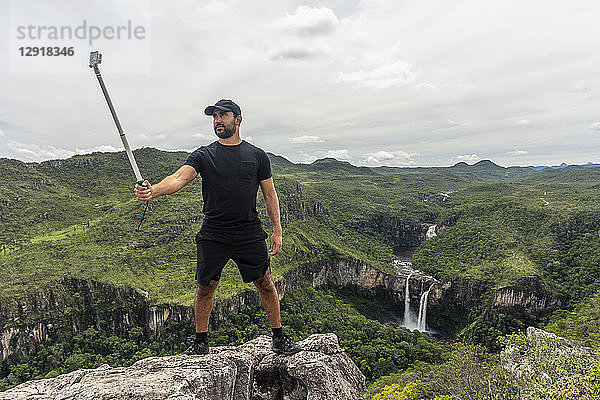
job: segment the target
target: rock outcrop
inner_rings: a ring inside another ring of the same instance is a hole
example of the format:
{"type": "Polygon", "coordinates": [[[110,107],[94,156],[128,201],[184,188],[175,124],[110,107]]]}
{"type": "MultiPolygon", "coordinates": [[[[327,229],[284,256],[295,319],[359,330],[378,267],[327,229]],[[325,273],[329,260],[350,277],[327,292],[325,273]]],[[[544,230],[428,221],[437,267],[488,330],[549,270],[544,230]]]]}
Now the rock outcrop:
{"type": "Polygon", "coordinates": [[[546,342],[550,341],[556,343],[560,347],[562,351],[583,356],[593,356],[593,351],[590,347],[580,346],[565,338],[556,335],[556,334],[534,327],[529,326],[526,332],[528,338],[534,346],[539,346],[546,342]]]}
{"type": "Polygon", "coordinates": [[[0,394],[0,400],[39,400],[62,399],[95,400],[112,399],[145,400],[149,399],[258,400],[357,400],[362,399],[360,392],[365,388],[365,377],[340,347],[336,336],[332,333],[313,335],[299,343],[303,351],[288,357],[274,354],[270,349],[270,338],[265,335],[237,347],[224,347],[212,348],[210,354],[203,356],[185,356],[153,357],[141,360],[129,367],[115,368],[105,365],[95,369],[79,370],[54,378],[27,382],[0,394]]]}
{"type": "Polygon", "coordinates": [[[518,375],[526,375],[533,376],[542,381],[550,381],[584,371],[592,366],[593,350],[588,347],[580,346],[569,340],[538,328],[531,326],[527,328],[525,341],[507,346],[502,352],[501,355],[505,368],[518,375]]]}

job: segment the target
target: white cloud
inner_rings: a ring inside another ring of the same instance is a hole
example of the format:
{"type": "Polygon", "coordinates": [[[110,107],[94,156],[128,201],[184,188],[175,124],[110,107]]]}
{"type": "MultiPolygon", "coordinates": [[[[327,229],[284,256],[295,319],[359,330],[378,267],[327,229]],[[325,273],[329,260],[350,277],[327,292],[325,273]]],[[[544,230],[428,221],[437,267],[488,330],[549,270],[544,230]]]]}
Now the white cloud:
{"type": "Polygon", "coordinates": [[[456,157],[456,160],[460,162],[474,163],[479,161],[483,158],[480,157],[476,154],[468,154],[464,155],[460,155],[456,157]]]}
{"type": "Polygon", "coordinates": [[[448,125],[455,126],[461,126],[468,125],[468,122],[462,122],[451,119],[447,119],[446,122],[448,125]]]}
{"type": "Polygon", "coordinates": [[[414,89],[419,90],[435,90],[436,88],[436,87],[433,83],[426,81],[413,85],[414,89]]]}
{"type": "Polygon", "coordinates": [[[593,123],[590,127],[590,129],[596,130],[600,130],[600,122],[597,122],[593,123]]]}
{"type": "Polygon", "coordinates": [[[211,139],[212,137],[213,136],[202,133],[194,133],[196,134],[192,134],[191,137],[194,138],[200,139],[207,140],[211,139]]]}
{"type": "Polygon", "coordinates": [[[579,81],[571,85],[570,90],[571,92],[578,93],[586,93],[590,90],[588,83],[585,81],[579,81]]]}
{"type": "Polygon", "coordinates": [[[347,161],[351,160],[351,157],[348,150],[346,149],[341,149],[339,150],[329,150],[325,153],[324,157],[329,157],[334,158],[338,160],[343,160],[347,161]]]}
{"type": "Polygon", "coordinates": [[[523,126],[530,125],[531,123],[531,121],[526,119],[522,119],[517,121],[514,123],[514,126],[523,126]]]}
{"type": "Polygon", "coordinates": [[[510,156],[514,156],[527,155],[528,153],[528,151],[524,150],[516,150],[512,151],[509,151],[505,153],[510,156]]]}
{"type": "Polygon", "coordinates": [[[298,157],[295,158],[295,160],[290,160],[294,162],[305,163],[311,163],[319,158],[317,156],[313,154],[309,154],[303,151],[297,151],[298,157]]]}
{"type": "Polygon", "coordinates": [[[377,151],[379,152],[368,153],[364,154],[362,162],[366,165],[370,166],[391,165],[414,165],[415,163],[413,159],[414,156],[419,155],[416,153],[408,153],[404,151],[394,151],[390,152],[386,151],[377,151]]]}
{"type": "Polygon", "coordinates": [[[197,149],[198,148],[174,148],[170,149],[164,149],[167,151],[180,152],[184,152],[191,153],[197,149]]]}
{"type": "Polygon", "coordinates": [[[360,87],[378,89],[386,89],[398,85],[406,85],[411,83],[415,80],[416,75],[412,70],[412,65],[401,61],[397,61],[392,63],[382,65],[370,70],[360,70],[346,73],[341,71],[338,75],[338,81],[352,83],[360,87]]]}
{"type": "Polygon", "coordinates": [[[339,21],[336,15],[331,9],[324,7],[315,8],[307,6],[299,6],[293,14],[287,14],[276,22],[275,27],[282,32],[305,37],[325,35],[333,33],[339,25],[339,21]]]}
{"type": "Polygon", "coordinates": [[[5,136],[4,132],[0,129],[0,137],[5,137],[5,136]]]}
{"type": "Polygon", "coordinates": [[[257,27],[256,32],[251,33],[255,40],[256,50],[265,55],[265,44],[269,44],[267,53],[270,60],[280,60],[287,61],[292,64],[297,61],[324,59],[328,58],[332,51],[331,44],[340,23],[333,10],[325,7],[318,7],[300,6],[291,14],[287,14],[272,23],[257,27]]]}
{"type": "Polygon", "coordinates": [[[6,144],[6,149],[1,151],[3,155],[9,158],[14,158],[28,162],[37,162],[50,159],[68,158],[76,154],[76,152],[52,146],[42,146],[34,144],[29,144],[18,142],[10,139],[6,144]]]}
{"type": "Polygon", "coordinates": [[[304,136],[293,137],[291,140],[292,143],[302,144],[307,143],[318,143],[323,142],[325,141],[317,136],[313,136],[303,135],[304,136]]]}
{"type": "Polygon", "coordinates": [[[448,118],[444,121],[439,123],[439,127],[438,130],[443,131],[461,131],[463,130],[470,125],[470,121],[461,121],[449,118],[448,118]]]}
{"type": "Polygon", "coordinates": [[[274,50],[270,54],[268,59],[275,60],[280,60],[284,59],[289,60],[300,60],[313,59],[327,56],[327,53],[321,49],[300,47],[299,45],[295,47],[286,47],[274,50]]]}
{"type": "Polygon", "coordinates": [[[0,156],[4,156],[17,159],[28,162],[39,162],[51,159],[61,159],[68,158],[77,154],[87,154],[95,152],[116,152],[121,150],[109,145],[104,145],[83,149],[77,148],[75,151],[48,145],[27,144],[19,142],[10,139],[6,144],[6,148],[0,150],[0,156]]]}

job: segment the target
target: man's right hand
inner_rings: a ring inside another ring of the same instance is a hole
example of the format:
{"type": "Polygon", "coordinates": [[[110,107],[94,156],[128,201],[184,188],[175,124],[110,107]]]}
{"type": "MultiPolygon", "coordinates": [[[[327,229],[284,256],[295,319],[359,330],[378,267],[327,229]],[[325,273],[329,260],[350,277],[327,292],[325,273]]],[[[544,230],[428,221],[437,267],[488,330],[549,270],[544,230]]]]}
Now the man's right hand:
{"type": "Polygon", "coordinates": [[[152,199],[153,195],[153,189],[149,182],[145,180],[142,185],[136,184],[134,191],[137,200],[144,202],[149,200],[152,199]]]}

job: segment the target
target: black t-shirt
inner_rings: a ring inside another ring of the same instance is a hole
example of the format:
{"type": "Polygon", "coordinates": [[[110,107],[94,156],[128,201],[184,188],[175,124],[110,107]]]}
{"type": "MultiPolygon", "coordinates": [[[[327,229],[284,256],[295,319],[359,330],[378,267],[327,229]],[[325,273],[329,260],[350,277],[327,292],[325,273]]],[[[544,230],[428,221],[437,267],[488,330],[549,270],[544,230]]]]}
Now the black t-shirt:
{"type": "Polygon", "coordinates": [[[200,234],[202,238],[214,240],[225,239],[230,236],[236,239],[265,239],[267,235],[262,228],[256,207],[256,200],[259,182],[272,176],[269,158],[263,150],[245,141],[237,145],[227,146],[216,141],[207,146],[202,146],[189,155],[184,165],[191,165],[202,178],[202,192],[204,203],[203,209],[204,219],[200,234]]]}

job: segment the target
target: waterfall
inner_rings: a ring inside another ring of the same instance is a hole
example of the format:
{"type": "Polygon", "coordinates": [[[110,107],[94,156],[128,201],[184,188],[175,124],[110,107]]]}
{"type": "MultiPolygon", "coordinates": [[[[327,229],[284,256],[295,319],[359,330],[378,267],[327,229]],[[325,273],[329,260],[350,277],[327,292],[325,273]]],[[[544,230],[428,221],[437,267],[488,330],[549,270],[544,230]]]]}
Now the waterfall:
{"type": "Polygon", "coordinates": [[[420,300],[419,312],[418,317],[418,324],[417,329],[422,332],[427,332],[426,325],[427,309],[428,299],[428,295],[434,284],[433,282],[428,290],[422,293],[420,300]]]}
{"type": "Polygon", "coordinates": [[[412,265],[408,262],[404,262],[396,261],[396,267],[397,273],[400,274],[408,273],[405,283],[404,310],[404,317],[401,326],[411,330],[418,330],[423,332],[427,332],[426,326],[428,299],[429,294],[433,286],[436,282],[434,278],[429,276],[425,276],[420,271],[412,270],[412,265]],[[413,276],[415,275],[421,283],[421,292],[423,289],[424,283],[433,281],[428,289],[420,294],[420,301],[418,314],[414,311],[411,310],[410,285],[410,280],[413,276]]]}
{"type": "Polygon", "coordinates": [[[430,225],[426,233],[426,238],[429,239],[434,237],[437,236],[436,231],[436,229],[437,225],[430,225]]]}
{"type": "Polygon", "coordinates": [[[408,289],[408,282],[410,281],[410,277],[415,273],[411,272],[406,279],[406,285],[404,288],[404,325],[408,325],[408,323],[410,320],[410,293],[408,289]]]}
{"type": "Polygon", "coordinates": [[[414,272],[411,272],[406,279],[406,285],[404,288],[404,321],[403,326],[408,329],[412,330],[417,328],[416,323],[413,316],[410,311],[410,288],[409,290],[410,277],[413,276],[414,272]]]}

